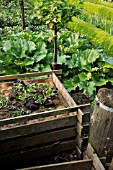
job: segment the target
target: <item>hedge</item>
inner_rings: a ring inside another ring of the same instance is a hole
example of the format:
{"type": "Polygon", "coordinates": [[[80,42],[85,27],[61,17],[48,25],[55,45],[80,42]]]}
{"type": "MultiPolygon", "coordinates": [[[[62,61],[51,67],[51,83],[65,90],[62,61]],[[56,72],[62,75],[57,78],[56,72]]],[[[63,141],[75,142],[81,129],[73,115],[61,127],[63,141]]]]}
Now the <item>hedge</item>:
{"type": "Polygon", "coordinates": [[[100,46],[108,56],[112,56],[113,58],[113,36],[112,36],[104,31],[98,28],[96,28],[90,24],[85,22],[85,21],[79,19],[75,17],[72,17],[72,21],[69,22],[67,26],[69,26],[67,27],[73,31],[81,33],[79,34],[82,35],[86,35],[87,37],[90,41],[91,42],[94,44],[96,44],[100,46]]]}
{"type": "Polygon", "coordinates": [[[113,8],[113,3],[102,1],[104,2],[100,2],[100,4],[105,6],[113,8]]]}
{"type": "Polygon", "coordinates": [[[99,4],[95,4],[88,2],[84,2],[84,10],[90,13],[91,14],[95,14],[100,15],[100,16],[105,18],[109,20],[111,20],[112,19],[113,21],[113,8],[107,7],[99,4]]]}
{"type": "Polygon", "coordinates": [[[110,33],[108,34],[113,34],[112,31],[113,33],[113,21],[111,21],[99,16],[100,15],[92,14],[88,13],[90,12],[84,11],[77,17],[85,21],[86,22],[87,22],[95,26],[96,27],[101,29],[104,30],[104,31],[110,33]]]}
{"type": "Polygon", "coordinates": [[[113,8],[113,3],[112,2],[108,2],[100,0],[85,0],[85,2],[91,2],[91,3],[103,5],[109,7],[113,8]]]}

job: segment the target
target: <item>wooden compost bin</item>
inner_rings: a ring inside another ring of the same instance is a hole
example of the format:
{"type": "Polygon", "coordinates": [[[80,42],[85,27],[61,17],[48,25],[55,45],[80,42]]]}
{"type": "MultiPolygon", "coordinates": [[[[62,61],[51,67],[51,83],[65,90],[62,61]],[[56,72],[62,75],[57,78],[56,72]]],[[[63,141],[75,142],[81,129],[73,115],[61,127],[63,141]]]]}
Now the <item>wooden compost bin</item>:
{"type": "MultiPolygon", "coordinates": [[[[77,106],[76,104],[64,87],[56,75],[61,73],[62,70],[52,71],[41,73],[31,73],[15,75],[0,76],[1,85],[4,81],[5,83],[10,83],[13,79],[29,78],[31,81],[31,77],[35,77],[35,81],[41,82],[45,82],[46,79],[52,82],[59,93],[60,99],[62,101],[65,103],[63,108],[37,113],[10,118],[0,120],[0,169],[4,169],[8,166],[8,169],[23,168],[32,164],[28,164],[33,161],[31,160],[36,160],[41,157],[46,157],[55,154],[74,149],[76,149],[77,153],[79,159],[83,159],[83,153],[87,146],[89,134],[90,110],[90,104],[86,104],[77,106]],[[41,78],[36,79],[36,76],[45,76],[46,74],[47,78],[41,78]],[[10,80],[10,82],[6,82],[6,81],[10,80]],[[17,126],[11,126],[16,125],[17,126]],[[5,128],[2,127],[5,126],[5,128]]],[[[92,159],[87,159],[89,160],[73,161],[69,163],[68,162],[63,164],[64,168],[72,170],[77,166],[80,170],[84,169],[85,170],[90,170],[92,166],[92,159]]],[[[57,165],[50,165],[50,167],[46,166],[45,170],[46,169],[62,169],[62,163],[61,166],[57,165]],[[55,168],[50,168],[53,167],[55,168]]]]}

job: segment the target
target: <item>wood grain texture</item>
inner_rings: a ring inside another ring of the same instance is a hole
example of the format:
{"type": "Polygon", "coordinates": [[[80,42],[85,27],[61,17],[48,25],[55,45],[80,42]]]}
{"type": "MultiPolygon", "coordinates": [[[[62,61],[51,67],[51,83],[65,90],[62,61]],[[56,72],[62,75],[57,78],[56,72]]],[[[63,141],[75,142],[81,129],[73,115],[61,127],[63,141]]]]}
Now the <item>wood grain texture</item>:
{"type": "Polygon", "coordinates": [[[7,80],[11,80],[21,78],[30,77],[41,76],[48,75],[52,75],[53,72],[56,74],[61,74],[62,72],[62,70],[56,70],[52,71],[42,72],[38,72],[28,73],[20,74],[10,75],[0,76],[0,81],[7,80]]]}
{"type": "Polygon", "coordinates": [[[43,145],[48,145],[46,144],[51,142],[53,143],[63,140],[69,140],[71,138],[76,138],[76,129],[75,127],[71,127],[69,128],[57,130],[52,130],[52,131],[39,134],[32,134],[32,137],[31,135],[19,138],[15,138],[11,140],[7,141],[8,140],[2,141],[0,143],[0,155],[2,155],[9,152],[13,152],[17,150],[20,150],[25,149],[30,147],[34,147],[40,145],[40,146],[43,145]]]}
{"type": "MultiPolygon", "coordinates": [[[[95,150],[98,156],[101,157],[106,157],[108,163],[109,161],[110,163],[113,153],[113,133],[112,135],[113,129],[113,113],[108,111],[104,109],[97,103],[95,106],[91,119],[90,137],[90,140],[89,140],[91,144],[95,150]]],[[[112,96],[113,98],[113,94],[109,94],[104,91],[109,91],[105,89],[101,89],[101,91],[99,91],[97,95],[99,98],[100,102],[107,103],[111,103],[111,97],[108,96],[112,96]]]]}
{"type": "Polygon", "coordinates": [[[57,164],[53,164],[49,165],[33,167],[21,169],[22,170],[91,170],[92,164],[92,160],[82,160],[78,161],[74,161],[62,163],[57,164]]]}

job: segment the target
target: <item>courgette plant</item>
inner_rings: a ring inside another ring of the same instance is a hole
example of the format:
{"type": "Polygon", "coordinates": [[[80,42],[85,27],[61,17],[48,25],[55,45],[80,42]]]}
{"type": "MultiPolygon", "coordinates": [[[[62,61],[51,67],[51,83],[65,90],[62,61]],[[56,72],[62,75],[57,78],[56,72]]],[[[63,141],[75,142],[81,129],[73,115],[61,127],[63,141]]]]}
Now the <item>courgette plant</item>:
{"type": "Polygon", "coordinates": [[[80,10],[75,7],[75,6],[70,4],[69,1],[65,0],[51,0],[53,1],[47,0],[33,0],[34,4],[36,7],[37,15],[40,20],[45,24],[49,27],[47,28],[54,30],[54,34],[52,38],[50,38],[50,42],[53,38],[54,40],[54,57],[52,65],[53,70],[54,69],[56,69],[57,61],[57,32],[58,32],[60,28],[66,27],[66,23],[71,20],[71,17],[74,16],[75,16],[80,13],[80,10]]]}

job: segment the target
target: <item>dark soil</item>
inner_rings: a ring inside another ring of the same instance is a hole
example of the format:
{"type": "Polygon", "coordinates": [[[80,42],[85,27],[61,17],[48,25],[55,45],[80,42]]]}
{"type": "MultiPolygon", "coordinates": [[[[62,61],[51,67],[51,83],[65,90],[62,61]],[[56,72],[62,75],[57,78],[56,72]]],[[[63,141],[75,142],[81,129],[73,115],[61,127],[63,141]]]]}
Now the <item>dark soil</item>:
{"type": "MultiPolygon", "coordinates": [[[[37,160],[37,159],[32,162],[32,161],[27,164],[27,166],[31,167],[32,166],[38,166],[52,164],[56,163],[60,163],[72,161],[79,160],[79,158],[77,156],[77,151],[75,150],[71,150],[69,151],[65,151],[61,153],[53,155],[46,157],[48,156],[40,158],[37,160]]],[[[26,168],[26,165],[22,165],[25,166],[26,168]]]]}
{"type": "Polygon", "coordinates": [[[91,102],[89,98],[84,94],[81,92],[73,91],[71,92],[70,93],[70,94],[77,105],[86,104],[91,102]]]}
{"type": "Polygon", "coordinates": [[[51,85],[51,87],[46,83],[36,83],[38,84],[33,83],[33,86],[37,86],[35,90],[35,92],[31,84],[31,87],[28,81],[28,83],[24,83],[22,80],[21,82],[7,83],[2,83],[2,86],[0,86],[1,90],[0,88],[0,119],[4,119],[12,117],[17,116],[28,114],[36,113],[54,109],[63,108],[65,107],[64,102],[61,98],[60,100],[60,95],[53,85],[51,85]],[[19,89],[20,87],[19,92],[17,88],[19,83],[19,89]],[[34,92],[29,92],[30,88],[34,92]],[[52,95],[46,95],[46,93],[50,93],[52,95]],[[12,91],[12,89],[14,86],[14,91],[12,91]],[[27,94],[23,95],[25,92],[25,90],[27,94]],[[15,89],[16,86],[16,91],[15,89]],[[22,93],[20,92],[23,91],[22,93]],[[51,91],[52,89],[52,93],[51,91]],[[29,93],[29,96],[28,94],[29,93]]]}

